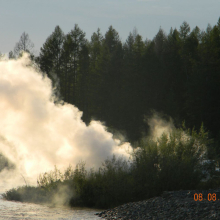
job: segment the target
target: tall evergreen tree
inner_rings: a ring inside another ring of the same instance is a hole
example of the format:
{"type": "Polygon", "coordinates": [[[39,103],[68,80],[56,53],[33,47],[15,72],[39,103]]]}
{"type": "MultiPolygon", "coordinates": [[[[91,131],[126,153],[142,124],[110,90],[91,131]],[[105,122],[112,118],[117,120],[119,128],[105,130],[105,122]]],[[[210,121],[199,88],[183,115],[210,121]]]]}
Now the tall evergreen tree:
{"type": "Polygon", "coordinates": [[[110,26],[104,37],[100,55],[99,63],[98,68],[100,72],[101,76],[101,80],[102,82],[100,90],[101,97],[100,101],[101,101],[100,105],[102,113],[103,119],[108,118],[109,124],[114,125],[118,124],[118,119],[119,117],[118,112],[120,107],[119,104],[119,100],[121,89],[121,83],[122,77],[121,79],[122,63],[123,55],[122,44],[119,38],[117,31],[111,26],[110,26]]]}
{"type": "Polygon", "coordinates": [[[179,30],[180,36],[180,38],[184,40],[186,39],[190,32],[190,26],[189,25],[185,20],[182,25],[180,27],[180,32],[179,30]]]}
{"type": "Polygon", "coordinates": [[[67,34],[64,40],[63,48],[62,52],[63,70],[63,74],[65,75],[67,84],[66,87],[66,93],[67,101],[73,104],[78,106],[81,110],[85,110],[86,103],[85,103],[87,87],[87,79],[89,64],[89,59],[88,54],[89,54],[87,42],[85,38],[85,33],[79,28],[77,24],[75,24],[74,28],[67,34]]]}
{"type": "Polygon", "coordinates": [[[96,33],[95,31],[91,37],[90,46],[90,65],[89,69],[90,69],[89,81],[90,83],[88,84],[89,88],[90,114],[93,118],[97,118],[101,115],[101,111],[102,95],[101,91],[102,83],[102,76],[100,72],[101,68],[100,64],[101,60],[101,51],[103,43],[103,37],[100,31],[100,29],[98,29],[96,33]]]}
{"type": "Polygon", "coordinates": [[[38,56],[37,62],[39,63],[41,70],[47,74],[52,80],[53,81],[53,85],[60,88],[61,94],[64,97],[65,80],[63,76],[61,71],[62,67],[61,55],[64,39],[64,34],[60,27],[56,26],[54,31],[46,40],[46,41],[41,48],[40,51],[39,58],[38,56]]]}
{"type": "Polygon", "coordinates": [[[85,33],[79,28],[77,24],[76,23],[74,27],[66,36],[64,42],[62,54],[63,54],[62,59],[63,59],[64,69],[64,74],[67,78],[68,84],[68,96],[67,101],[78,106],[80,101],[79,102],[80,92],[78,88],[77,89],[77,84],[79,81],[79,70],[83,67],[79,65],[80,61],[80,58],[83,52],[85,52],[86,44],[85,33]]]}
{"type": "Polygon", "coordinates": [[[187,110],[189,114],[189,119],[198,127],[202,120],[208,128],[213,131],[214,136],[218,135],[219,130],[217,121],[220,120],[218,113],[220,109],[220,103],[218,97],[219,91],[220,74],[219,76],[220,68],[220,32],[216,24],[213,28],[209,25],[207,28],[206,32],[202,37],[201,42],[199,46],[199,57],[200,61],[194,70],[192,75],[190,78],[190,83],[188,89],[186,104],[187,104],[187,110]]]}
{"type": "Polygon", "coordinates": [[[78,94],[77,101],[77,105],[83,112],[83,119],[85,122],[89,123],[90,119],[90,112],[89,110],[90,106],[89,95],[90,73],[89,66],[90,61],[89,56],[89,44],[87,41],[86,43],[82,45],[79,56],[79,66],[78,71],[77,86],[78,94]]]}
{"type": "Polygon", "coordinates": [[[196,27],[190,32],[190,26],[184,21],[179,30],[172,28],[167,36],[161,27],[152,41],[143,41],[137,30],[130,33],[123,46],[116,30],[111,25],[103,38],[99,29],[92,36],[89,43],[85,38],[85,34],[77,25],[65,36],[58,25],[42,47],[38,61],[42,70],[52,78],[55,74],[59,80],[61,93],[65,101],[74,104],[84,112],[83,120],[87,122],[93,117],[106,123],[108,127],[113,127],[127,132],[130,141],[134,141],[140,138],[141,132],[146,128],[143,119],[152,109],[172,116],[176,122],[181,122],[185,119],[188,126],[199,128],[202,121],[208,129],[212,130],[213,135],[217,138],[219,130],[218,126],[220,106],[218,100],[220,76],[220,18],[216,26],[211,27],[209,24],[205,32],[196,27]]]}

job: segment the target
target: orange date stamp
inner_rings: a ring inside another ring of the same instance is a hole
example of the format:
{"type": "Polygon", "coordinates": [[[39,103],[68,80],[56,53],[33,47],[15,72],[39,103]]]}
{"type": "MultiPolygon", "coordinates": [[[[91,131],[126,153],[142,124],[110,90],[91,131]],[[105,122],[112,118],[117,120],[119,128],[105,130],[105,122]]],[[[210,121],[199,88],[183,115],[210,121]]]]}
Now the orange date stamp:
{"type": "Polygon", "coordinates": [[[205,196],[201,193],[195,193],[194,196],[194,201],[216,201],[220,200],[220,199],[217,199],[216,194],[217,193],[209,193],[207,194],[209,195],[205,196]]]}

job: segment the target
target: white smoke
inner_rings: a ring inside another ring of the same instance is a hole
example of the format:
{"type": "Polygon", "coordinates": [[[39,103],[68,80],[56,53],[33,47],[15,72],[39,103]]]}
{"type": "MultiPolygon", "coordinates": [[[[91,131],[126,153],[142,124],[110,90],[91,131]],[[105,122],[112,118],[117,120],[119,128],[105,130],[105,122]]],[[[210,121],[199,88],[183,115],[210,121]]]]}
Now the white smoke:
{"type": "Polygon", "coordinates": [[[155,142],[159,138],[164,134],[170,135],[168,134],[170,134],[176,129],[171,118],[168,119],[170,120],[166,120],[164,119],[159,115],[160,114],[155,112],[151,117],[147,119],[147,122],[150,127],[150,136],[155,142]]]}
{"type": "Polygon", "coordinates": [[[12,162],[16,165],[16,170],[12,173],[4,171],[0,173],[0,187],[7,183],[11,182],[13,186],[24,184],[24,177],[29,184],[35,184],[37,177],[40,173],[52,170],[55,164],[61,170],[67,168],[70,164],[74,166],[81,160],[85,161],[87,167],[96,167],[100,166],[102,161],[113,155],[122,155],[129,157],[126,149],[131,149],[130,145],[126,143],[121,147],[118,140],[114,140],[111,133],[107,132],[104,126],[98,121],[93,121],[87,126],[81,119],[82,113],[74,106],[66,103],[62,104],[54,104],[53,99],[53,93],[50,79],[40,73],[30,65],[30,61],[26,53],[23,57],[17,60],[9,60],[5,59],[0,62],[0,152],[12,162]]]}

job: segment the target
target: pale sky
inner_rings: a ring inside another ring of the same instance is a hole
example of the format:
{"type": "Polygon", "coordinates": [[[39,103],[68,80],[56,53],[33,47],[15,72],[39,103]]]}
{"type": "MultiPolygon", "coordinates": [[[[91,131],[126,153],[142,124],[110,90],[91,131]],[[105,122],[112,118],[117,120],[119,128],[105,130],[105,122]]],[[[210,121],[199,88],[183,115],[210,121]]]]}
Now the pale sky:
{"type": "Polygon", "coordinates": [[[179,29],[180,25],[185,21],[188,22],[192,30],[196,25],[201,29],[205,30],[208,24],[215,25],[220,17],[220,0],[131,0],[0,0],[0,53],[6,53],[14,49],[15,43],[19,41],[21,34],[25,31],[29,36],[35,46],[35,50],[38,52],[48,36],[54,31],[55,26],[59,25],[66,35],[74,26],[74,24],[78,24],[81,29],[86,33],[86,38],[90,40],[92,33],[100,28],[103,35],[105,34],[111,24],[117,30],[122,41],[124,42],[132,30],[136,27],[143,40],[147,39],[153,39],[161,26],[167,34],[171,27],[179,29]]]}

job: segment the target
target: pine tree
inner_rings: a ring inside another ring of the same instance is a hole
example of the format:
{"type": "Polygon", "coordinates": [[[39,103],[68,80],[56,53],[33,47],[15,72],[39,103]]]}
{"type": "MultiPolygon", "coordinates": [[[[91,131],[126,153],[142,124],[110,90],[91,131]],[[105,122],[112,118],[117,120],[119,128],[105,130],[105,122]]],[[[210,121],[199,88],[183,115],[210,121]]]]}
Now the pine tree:
{"type": "Polygon", "coordinates": [[[64,34],[60,27],[56,26],[54,31],[46,40],[46,41],[43,45],[40,50],[40,53],[38,58],[37,61],[39,64],[42,71],[44,72],[52,79],[54,88],[55,87],[60,88],[61,96],[64,96],[64,92],[63,89],[65,86],[65,79],[63,78],[62,71],[62,66],[61,55],[64,39],[64,34]]]}
{"type": "Polygon", "coordinates": [[[100,72],[101,68],[100,63],[101,55],[101,51],[103,43],[103,37],[100,31],[100,29],[98,29],[96,33],[95,31],[91,37],[91,40],[89,45],[90,51],[90,68],[89,66],[90,71],[88,88],[89,92],[89,99],[90,105],[89,103],[90,115],[94,118],[99,118],[101,114],[101,109],[100,105],[102,97],[101,89],[102,85],[102,77],[100,72]]]}
{"type": "Polygon", "coordinates": [[[75,24],[74,28],[67,34],[64,40],[63,48],[62,53],[62,57],[64,68],[63,67],[64,74],[66,78],[67,84],[67,101],[73,104],[78,105],[79,105],[79,101],[80,93],[79,89],[77,88],[77,84],[79,81],[79,74],[80,64],[79,66],[80,59],[83,49],[85,49],[86,45],[85,33],[79,28],[77,24],[75,24]]]}

